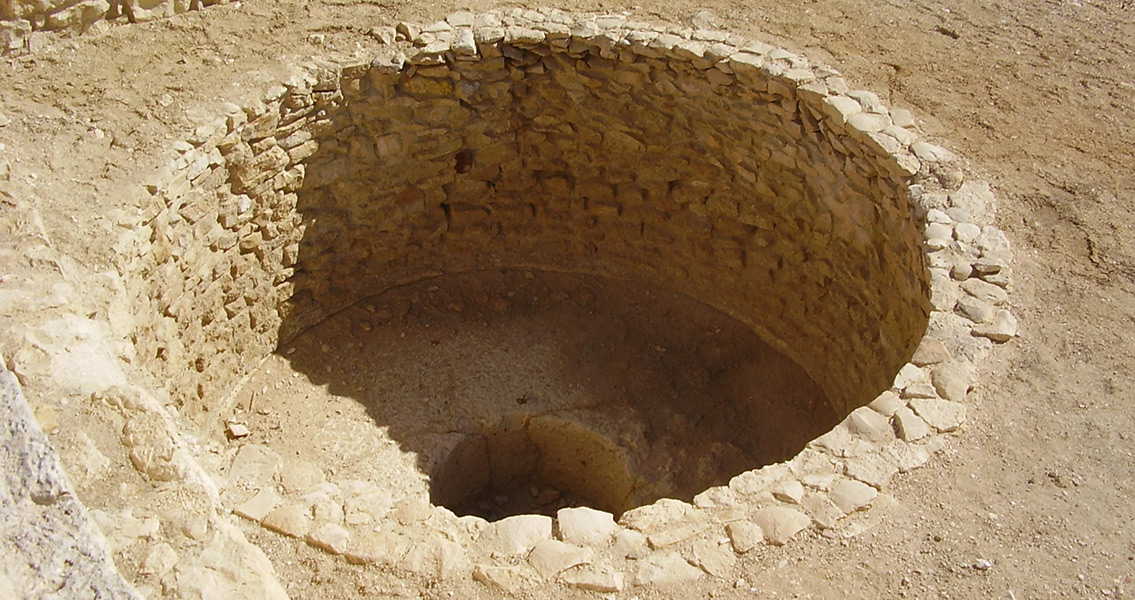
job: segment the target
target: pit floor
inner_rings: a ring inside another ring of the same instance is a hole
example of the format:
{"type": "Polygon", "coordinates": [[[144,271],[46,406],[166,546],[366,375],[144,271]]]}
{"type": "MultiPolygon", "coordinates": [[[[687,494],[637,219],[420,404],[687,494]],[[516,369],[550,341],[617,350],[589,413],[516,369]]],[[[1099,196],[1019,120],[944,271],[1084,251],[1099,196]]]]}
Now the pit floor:
{"type": "MultiPolygon", "coordinates": [[[[566,419],[622,449],[616,470],[625,469],[634,490],[625,502],[597,506],[616,512],[668,496],[686,499],[743,471],[788,458],[839,421],[823,394],[798,365],[770,348],[740,322],[688,296],[639,283],[590,276],[543,272],[493,271],[444,276],[401,287],[360,302],[298,336],[266,360],[238,391],[224,419],[246,425],[252,433],[241,442],[267,445],[284,458],[283,469],[319,467],[327,480],[361,480],[390,491],[392,504],[407,498],[431,498],[431,475],[442,475],[447,454],[470,435],[493,434],[513,423],[543,418],[566,419]]],[[[551,514],[563,505],[596,504],[588,493],[605,474],[582,467],[550,481],[534,472],[530,479],[485,477],[497,483],[466,491],[447,508],[492,519],[527,512],[551,514]]],[[[523,453],[494,457],[500,462],[527,460],[523,453]]],[[[592,448],[591,440],[580,439],[574,449],[592,448]]],[[[571,460],[543,455],[542,461],[571,460]]]]}

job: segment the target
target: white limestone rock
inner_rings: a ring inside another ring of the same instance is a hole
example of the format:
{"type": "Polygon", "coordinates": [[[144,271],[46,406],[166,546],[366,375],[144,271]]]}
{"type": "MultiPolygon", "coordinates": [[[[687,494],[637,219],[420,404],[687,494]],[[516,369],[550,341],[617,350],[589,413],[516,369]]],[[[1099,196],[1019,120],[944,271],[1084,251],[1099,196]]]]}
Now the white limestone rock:
{"type": "Polygon", "coordinates": [[[929,434],[929,429],[925,422],[915,414],[910,408],[904,406],[895,412],[894,417],[895,426],[900,439],[906,442],[911,442],[919,440],[929,434]]]}
{"type": "Polygon", "coordinates": [[[556,540],[547,539],[537,542],[528,556],[528,561],[535,571],[545,578],[550,578],[573,567],[591,562],[592,549],[577,546],[556,540]]]}
{"type": "Polygon", "coordinates": [[[309,532],[305,538],[308,543],[314,546],[336,555],[342,554],[347,550],[351,536],[350,531],[340,525],[333,523],[324,523],[315,529],[309,532]]]}
{"type": "Polygon", "coordinates": [[[940,432],[951,432],[956,430],[964,423],[966,416],[966,409],[965,405],[952,401],[939,399],[912,399],[910,405],[914,412],[936,430],[940,432]]]}
{"type": "Polygon", "coordinates": [[[783,507],[772,506],[762,508],[756,512],[753,518],[753,522],[760,527],[764,537],[769,543],[776,545],[784,545],[793,537],[811,524],[811,517],[797,510],[783,507]]]}
{"type": "Polygon", "coordinates": [[[764,535],[762,530],[759,525],[750,521],[741,520],[732,522],[726,525],[726,531],[735,552],[743,554],[750,551],[764,542],[764,535]]]}
{"type": "Polygon", "coordinates": [[[513,596],[519,596],[539,583],[539,577],[527,566],[503,566],[477,565],[473,571],[473,579],[490,587],[499,589],[513,596]]]}
{"type": "Polygon", "coordinates": [[[640,561],[635,576],[635,584],[639,586],[652,586],[667,587],[695,581],[702,577],[702,570],[690,564],[677,553],[656,553],[640,561]]]}
{"type": "Polygon", "coordinates": [[[541,515],[515,515],[490,524],[481,534],[480,541],[482,548],[488,552],[503,555],[513,555],[529,552],[540,540],[552,538],[552,517],[541,515]]]}
{"type": "Polygon", "coordinates": [[[571,544],[591,546],[601,546],[606,544],[619,528],[612,514],[607,512],[585,507],[559,509],[556,519],[560,539],[571,544]]]}
{"type": "Polygon", "coordinates": [[[975,370],[970,363],[958,361],[952,361],[938,364],[933,370],[931,379],[935,389],[941,397],[951,401],[958,402],[963,401],[977,376],[975,370]]]}
{"type": "Polygon", "coordinates": [[[1003,343],[1009,341],[1018,334],[1018,323],[1015,317],[1007,310],[999,310],[992,317],[988,319],[988,323],[984,322],[980,323],[973,328],[973,333],[975,336],[984,337],[998,343],[1003,343]]]}
{"type": "Polygon", "coordinates": [[[724,545],[716,539],[703,539],[694,543],[692,550],[695,563],[708,574],[723,579],[731,577],[736,566],[737,558],[728,546],[729,540],[724,540],[724,545]]]}
{"type": "Polygon", "coordinates": [[[833,484],[830,493],[831,500],[840,510],[847,514],[868,506],[878,494],[876,489],[860,481],[849,479],[845,479],[833,484]]]}

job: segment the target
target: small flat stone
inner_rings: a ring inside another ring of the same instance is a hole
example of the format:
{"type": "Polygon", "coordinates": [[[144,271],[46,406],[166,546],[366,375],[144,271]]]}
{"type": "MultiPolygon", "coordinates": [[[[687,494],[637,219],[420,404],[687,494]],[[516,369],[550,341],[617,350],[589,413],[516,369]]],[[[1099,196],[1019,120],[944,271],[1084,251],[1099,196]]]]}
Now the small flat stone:
{"type": "Polygon", "coordinates": [[[950,194],[950,202],[956,207],[967,210],[979,224],[988,224],[994,213],[996,205],[996,201],[988,183],[977,181],[967,181],[957,190],[950,194]]]}
{"type": "Polygon", "coordinates": [[[614,537],[614,542],[612,551],[615,556],[624,558],[629,556],[636,555],[647,547],[647,543],[646,536],[637,531],[624,529],[617,532],[614,537]]]}
{"type": "Polygon", "coordinates": [[[1011,243],[1005,235],[1003,231],[995,227],[989,226],[982,227],[982,232],[976,241],[976,245],[983,256],[999,255],[1003,256],[1007,261],[1012,255],[1012,250],[1011,243]]]}
{"type": "Polygon", "coordinates": [[[909,408],[904,406],[897,411],[894,416],[894,420],[898,435],[900,439],[906,442],[912,442],[921,439],[929,434],[929,429],[926,423],[920,418],[909,408]]]}
{"type": "Polygon", "coordinates": [[[1003,343],[1008,341],[1017,335],[1018,331],[1018,323],[1015,317],[1007,310],[999,310],[990,318],[988,323],[980,323],[973,328],[973,333],[975,336],[984,337],[999,343],[1003,343]]]}
{"type": "Polygon", "coordinates": [[[625,578],[622,573],[608,570],[597,570],[585,568],[566,573],[560,578],[567,584],[580,589],[602,593],[614,593],[621,592],[625,586],[625,578]]]}
{"type": "Polygon", "coordinates": [[[551,517],[540,515],[516,515],[490,524],[480,536],[480,542],[484,550],[504,555],[513,555],[523,553],[532,549],[539,540],[551,538],[553,521],[551,517]]]}
{"type": "Polygon", "coordinates": [[[267,514],[261,522],[262,526],[270,530],[295,538],[304,538],[311,529],[311,521],[308,508],[298,505],[285,505],[274,510],[267,514]]]}
{"type": "Polygon", "coordinates": [[[968,392],[976,377],[975,369],[967,363],[952,361],[939,364],[933,370],[931,379],[934,387],[942,398],[956,402],[962,401],[968,392]]]}
{"type": "Polygon", "coordinates": [[[931,451],[922,445],[906,443],[897,443],[881,450],[889,456],[894,463],[899,469],[900,473],[905,473],[916,468],[921,466],[926,463],[931,455],[931,451]]]}
{"type": "Polygon", "coordinates": [[[997,285],[989,283],[980,279],[968,279],[960,284],[962,289],[967,293],[981,300],[994,305],[1005,305],[1008,301],[1008,295],[1005,289],[997,285]]]}
{"type": "Polygon", "coordinates": [[[789,479],[780,483],[774,488],[772,493],[774,498],[783,502],[795,504],[799,503],[804,494],[804,488],[802,483],[795,479],[789,479]]]}
{"type": "Polygon", "coordinates": [[[694,507],[688,503],[668,498],[663,498],[651,504],[633,509],[624,513],[621,517],[619,522],[626,527],[647,533],[672,527],[674,523],[682,521],[695,512],[694,507]]]}
{"type": "Polygon", "coordinates": [[[955,227],[955,235],[956,239],[967,244],[975,241],[980,236],[982,229],[978,225],[971,223],[958,223],[955,227]]]}
{"type": "Polygon", "coordinates": [[[951,152],[943,147],[923,142],[916,142],[910,145],[910,151],[915,153],[916,158],[929,162],[950,162],[956,159],[955,155],[951,152]]]}
{"type": "Polygon", "coordinates": [[[240,439],[248,436],[252,433],[245,424],[239,423],[231,422],[227,424],[226,431],[227,434],[230,439],[240,439]]]}
{"type": "Polygon", "coordinates": [[[585,564],[591,560],[592,550],[556,540],[546,539],[536,543],[528,557],[528,561],[535,571],[545,578],[549,578],[578,565],[585,564]]]}
{"type": "Polygon", "coordinates": [[[907,399],[916,398],[934,398],[938,397],[938,392],[931,383],[927,382],[909,386],[903,390],[902,397],[907,399]]]}
{"type": "Polygon", "coordinates": [[[239,449],[229,471],[229,480],[234,485],[249,488],[260,487],[269,481],[281,464],[281,458],[276,452],[265,446],[254,444],[246,444],[239,449]]]}
{"type": "Polygon", "coordinates": [[[738,553],[746,553],[761,544],[764,540],[764,536],[760,526],[750,521],[734,521],[726,525],[726,532],[733,546],[734,550],[738,553]]]}
{"type": "Polygon", "coordinates": [[[700,534],[710,527],[708,523],[691,523],[674,527],[651,534],[646,537],[651,548],[658,549],[673,545],[700,534]]]}
{"type": "Polygon", "coordinates": [[[892,416],[897,410],[905,405],[896,393],[888,390],[882,393],[873,400],[868,406],[873,410],[886,417],[892,416]]]}
{"type": "Polygon", "coordinates": [[[913,127],[916,124],[913,116],[909,110],[899,108],[891,111],[891,118],[894,124],[900,127],[907,128],[913,127]]]}
{"type": "Polygon", "coordinates": [[[846,514],[837,507],[825,493],[810,493],[802,501],[802,505],[814,521],[820,528],[827,529],[834,527],[846,514]]]}
{"type": "Polygon", "coordinates": [[[938,399],[912,399],[910,404],[915,413],[929,425],[940,432],[950,432],[955,430],[964,423],[966,415],[966,407],[962,404],[948,400],[938,399]]]}
{"type": "Polygon", "coordinates": [[[800,511],[783,507],[772,506],[763,508],[757,511],[752,521],[761,528],[764,538],[774,545],[783,545],[798,533],[808,527],[812,519],[800,511]]]}
{"type": "Polygon", "coordinates": [[[715,539],[703,539],[695,543],[692,550],[695,561],[700,568],[710,575],[723,579],[731,577],[737,562],[734,553],[725,545],[719,544],[715,539]]]}
{"type": "Polygon", "coordinates": [[[653,554],[639,562],[638,569],[635,576],[635,584],[641,586],[672,586],[695,581],[701,578],[702,570],[690,564],[678,554],[672,553],[653,554]]]}
{"type": "Polygon", "coordinates": [[[878,493],[876,489],[860,481],[845,479],[834,484],[831,489],[830,496],[833,503],[844,513],[848,514],[867,506],[874,500],[878,493]]]}
{"type": "Polygon", "coordinates": [[[271,511],[281,504],[281,500],[277,494],[266,487],[251,498],[233,509],[234,513],[240,516],[258,523],[262,521],[271,511]]]}
{"type": "Polygon", "coordinates": [[[889,482],[891,478],[899,472],[898,467],[888,460],[886,456],[880,453],[875,453],[869,455],[848,459],[846,464],[845,471],[848,476],[867,484],[875,488],[880,489],[889,482]]]}
{"type": "Polygon", "coordinates": [[[458,543],[445,539],[432,539],[412,544],[409,549],[397,564],[402,569],[433,580],[468,576],[471,567],[464,548],[458,543]]]}
{"type": "Polygon", "coordinates": [[[398,564],[414,545],[414,541],[407,537],[393,532],[383,531],[379,532],[368,532],[353,540],[348,549],[344,554],[348,561],[354,564],[375,564],[388,567],[398,564]]]}
{"type": "Polygon", "coordinates": [[[846,419],[849,431],[872,441],[883,441],[893,437],[893,432],[886,417],[867,407],[861,407],[854,410],[846,419]]]}
{"type": "Polygon", "coordinates": [[[607,512],[585,507],[559,509],[557,513],[557,524],[560,539],[571,544],[596,546],[605,544],[619,528],[612,514],[607,512]]]}
{"type": "Polygon", "coordinates": [[[862,112],[862,107],[859,102],[847,96],[838,95],[836,96],[830,96],[824,99],[822,109],[825,114],[834,120],[841,124],[847,123],[850,118],[856,114],[862,112]]]}
{"type": "Polygon", "coordinates": [[[325,523],[308,533],[305,539],[310,544],[314,546],[336,555],[343,554],[347,549],[350,539],[350,532],[342,526],[332,523],[325,523]]]}

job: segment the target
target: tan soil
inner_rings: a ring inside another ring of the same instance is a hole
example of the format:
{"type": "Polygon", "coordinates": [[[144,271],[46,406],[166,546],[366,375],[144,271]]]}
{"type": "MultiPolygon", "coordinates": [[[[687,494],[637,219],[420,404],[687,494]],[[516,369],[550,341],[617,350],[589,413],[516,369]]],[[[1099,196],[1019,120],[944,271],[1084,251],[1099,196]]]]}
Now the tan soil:
{"type": "MultiPolygon", "coordinates": [[[[681,21],[703,7],[715,10],[723,27],[799,52],[840,69],[854,86],[877,92],[890,106],[911,108],[930,137],[970,160],[975,173],[993,183],[1001,199],[999,225],[1017,245],[1013,301],[1022,324],[1022,338],[995,351],[982,370],[965,429],[929,467],[898,477],[874,508],[847,529],[856,535],[835,540],[816,536],[743,560],[744,584],[708,583],[675,591],[632,591],[626,597],[974,598],[1131,597],[1135,570],[1135,536],[1132,532],[1135,414],[1129,406],[1135,332],[1135,177],[1135,9],[1126,1],[1025,0],[1003,6],[972,0],[903,3],[856,0],[786,3],[769,0],[677,2],[636,6],[639,16],[681,21]],[[980,558],[993,563],[989,569],[972,568],[980,558]]],[[[215,113],[220,101],[244,101],[286,74],[280,60],[364,50],[375,43],[364,34],[371,26],[411,19],[430,22],[457,8],[479,10],[508,5],[327,0],[255,0],[163,21],[60,41],[34,56],[0,61],[0,110],[13,121],[0,129],[17,193],[35,202],[54,244],[94,268],[108,267],[110,250],[102,244],[116,208],[132,205],[145,174],[173,157],[169,144],[215,113]]],[[[434,586],[358,567],[250,526],[246,533],[268,551],[293,597],[497,597],[480,583],[434,586]]],[[[570,10],[618,10],[632,5],[607,1],[561,3],[570,10]]],[[[92,438],[113,433],[92,429],[92,438]]]]}

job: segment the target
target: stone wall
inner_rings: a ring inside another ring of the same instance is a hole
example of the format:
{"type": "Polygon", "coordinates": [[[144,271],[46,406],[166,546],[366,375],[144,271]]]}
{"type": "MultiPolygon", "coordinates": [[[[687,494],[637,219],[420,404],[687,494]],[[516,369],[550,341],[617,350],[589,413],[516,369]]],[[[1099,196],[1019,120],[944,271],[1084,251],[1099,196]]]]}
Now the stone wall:
{"type": "MultiPolygon", "coordinates": [[[[761,331],[821,381],[848,417],[789,461],[746,472],[685,502],[663,500],[614,516],[589,509],[563,509],[556,516],[522,515],[491,524],[422,504],[384,519],[382,531],[345,520],[342,507],[374,486],[328,482],[330,510],[313,510],[310,500],[288,497],[268,515],[242,507],[235,513],[326,551],[435,579],[473,579],[515,593],[547,584],[616,592],[628,585],[670,585],[709,576],[735,581],[737,556],[816,530],[837,530],[870,504],[894,476],[924,464],[966,420],[965,399],[987,350],[1017,334],[1008,306],[1010,244],[991,223],[994,205],[988,185],[965,179],[949,152],[917,139],[906,111],[887,111],[871,93],[850,91],[837,75],[785,52],[738,40],[726,33],[657,27],[614,16],[517,11],[476,17],[461,13],[425,28],[404,24],[399,45],[371,63],[311,65],[252,107],[227,106],[224,115],[175,145],[182,154],[156,182],[142,220],[118,214],[117,272],[91,273],[53,248],[30,202],[0,205],[12,235],[0,238],[0,258],[7,271],[0,345],[42,419],[56,421],[59,455],[81,494],[98,480],[89,466],[100,460],[126,480],[112,495],[82,498],[115,550],[116,565],[145,597],[286,597],[271,563],[236,527],[218,489],[237,480],[220,448],[203,446],[182,415],[217,425],[209,413],[238,379],[279,343],[362,296],[433,273],[516,265],[657,280],[729,311],[761,331]],[[78,435],[97,427],[116,433],[102,452],[78,435]],[[182,500],[175,511],[158,510],[167,491],[182,500]]],[[[38,509],[13,513],[0,542],[8,544],[40,526],[38,509]]],[[[12,490],[35,489],[37,476],[11,464],[2,471],[12,490]]],[[[30,597],[35,580],[10,577],[0,590],[30,597]]],[[[12,411],[13,432],[31,431],[27,406],[12,411]]],[[[236,457],[264,449],[244,443],[236,457]]],[[[254,497],[270,499],[274,480],[254,497]]]]}
{"type": "Polygon", "coordinates": [[[139,22],[162,18],[216,4],[225,4],[230,0],[0,0],[0,54],[25,48],[33,32],[44,31],[82,33],[99,23],[109,21],[139,22]]]}
{"type": "Polygon", "coordinates": [[[364,297],[428,274],[502,267],[532,267],[660,282],[688,293],[750,324],[807,370],[844,414],[874,398],[911,354],[925,330],[930,308],[924,239],[907,186],[923,166],[907,147],[916,138],[868,93],[849,92],[840,78],[786,53],[757,45],[736,46],[721,32],[675,33],[610,17],[607,22],[529,21],[521,16],[456,17],[420,32],[404,27],[403,37],[417,44],[360,65],[310,65],[300,77],[269,92],[260,106],[230,107],[227,117],[200,128],[155,194],[146,230],[121,256],[134,258],[124,269],[137,273],[136,314],[151,316],[137,340],[140,355],[191,412],[217,398],[255,359],[292,335],[364,297]]]}

